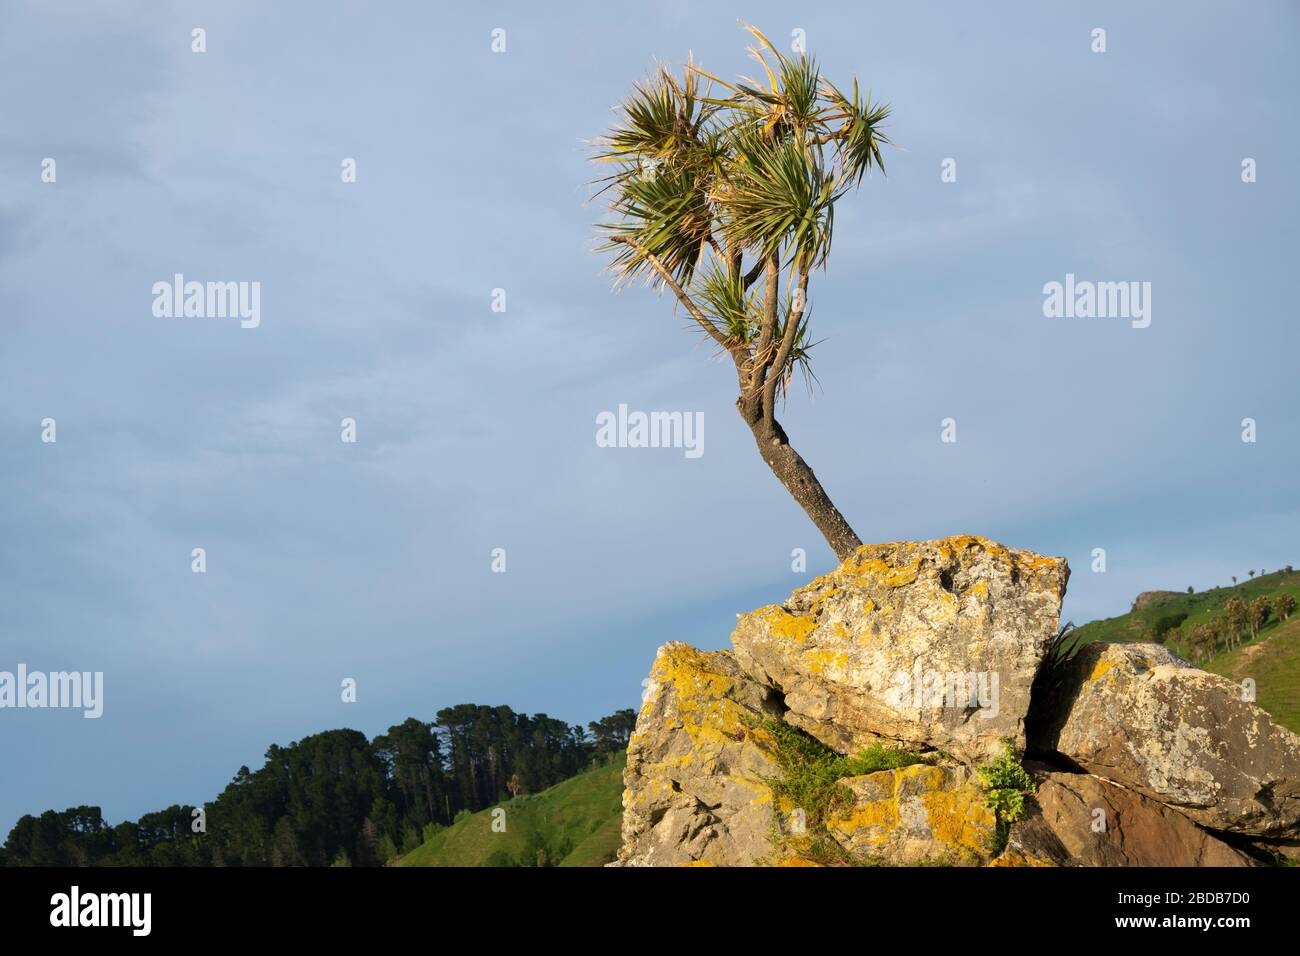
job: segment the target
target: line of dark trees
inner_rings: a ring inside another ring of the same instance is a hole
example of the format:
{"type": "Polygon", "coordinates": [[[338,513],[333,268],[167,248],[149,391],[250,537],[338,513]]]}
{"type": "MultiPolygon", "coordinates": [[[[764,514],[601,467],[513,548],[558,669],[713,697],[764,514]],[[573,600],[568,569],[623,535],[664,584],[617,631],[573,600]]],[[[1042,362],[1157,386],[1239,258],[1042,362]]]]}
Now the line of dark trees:
{"type": "Polygon", "coordinates": [[[540,791],[603,761],[626,746],[636,719],[634,710],[622,710],[582,728],[546,716],[515,713],[510,707],[463,704],[439,710],[433,723],[410,718],[370,741],[354,729],[331,730],[267,750],[265,764],[255,772],[243,766],[222,793],[201,808],[180,804],[113,826],[104,821],[100,807],[86,806],[21,817],[0,849],[0,866],[210,866],[379,865],[410,850],[462,814],[475,812],[515,795],[540,791]]]}

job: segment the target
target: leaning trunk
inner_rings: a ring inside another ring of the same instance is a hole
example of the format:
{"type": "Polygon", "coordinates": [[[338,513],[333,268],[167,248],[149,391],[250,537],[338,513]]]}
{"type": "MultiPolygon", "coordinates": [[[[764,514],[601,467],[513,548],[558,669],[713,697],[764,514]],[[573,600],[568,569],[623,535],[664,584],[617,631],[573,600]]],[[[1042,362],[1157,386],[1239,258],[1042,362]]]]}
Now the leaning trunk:
{"type": "Polygon", "coordinates": [[[780,424],[773,420],[771,426],[767,426],[761,421],[749,423],[761,455],[773,472],[818,528],[841,562],[863,543],[830,499],[811,468],[790,444],[780,424]]]}

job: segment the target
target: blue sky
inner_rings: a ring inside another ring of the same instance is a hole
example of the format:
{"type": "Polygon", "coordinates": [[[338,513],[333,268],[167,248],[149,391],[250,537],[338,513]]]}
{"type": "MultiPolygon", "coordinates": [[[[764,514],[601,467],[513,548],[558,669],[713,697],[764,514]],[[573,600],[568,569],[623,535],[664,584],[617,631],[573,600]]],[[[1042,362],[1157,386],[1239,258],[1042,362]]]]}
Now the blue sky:
{"type": "Polygon", "coordinates": [[[830,268],[810,286],[820,393],[793,392],[782,421],[864,541],[975,533],[1071,560],[1066,616],[1079,622],[1124,611],[1140,590],[1210,586],[1297,560],[1295,258],[1299,198],[1295,104],[1300,15],[1292,4],[848,4],[821,12],[778,3],[502,5],[481,11],[418,3],[2,3],[0,25],[0,669],[104,671],[104,714],[0,710],[0,834],[23,813],[97,803],[112,820],[213,797],[241,764],[259,766],[266,746],[341,725],[372,733],[455,702],[500,703],[581,723],[635,702],[656,646],[671,638],[723,648],[737,612],[774,601],[834,563],[829,549],[764,466],[734,408],[734,375],[697,342],[668,300],[638,287],[614,294],[593,249],[585,142],[610,125],[613,105],[659,61],[696,60],[724,77],[749,70],[740,18],[786,43],[796,27],[837,84],[855,76],[894,107],[888,167],[839,204],[830,268]],[[180,272],[193,279],[261,282],[261,325],[153,317],[151,286],[180,272]],[[706,453],[596,447],[595,415],[618,406],[704,412],[706,453]],[[1043,317],[1042,286],[1065,277],[1152,283],[1152,323],[1043,317]],[[794,547],[808,549],[808,575],[789,570],[794,547]],[[358,443],[339,441],[341,418],[357,419],[358,443]],[[192,548],[206,548],[208,573],[190,573],[192,548]],[[191,28],[207,29],[207,53],[191,53],[191,28]],[[344,677],[358,681],[357,703],[339,701],[344,677]],[[945,417],[957,419],[958,442],[939,442],[945,417]],[[357,159],[358,182],[341,183],[343,158],[357,159]],[[1243,417],[1257,419],[1257,442],[1239,440],[1243,417]],[[1242,158],[1257,160],[1258,182],[1241,182],[1242,158]],[[40,182],[43,158],[57,160],[57,183],[40,182]],[[507,573],[490,573],[495,547],[507,549],[507,573]],[[57,420],[58,443],[40,442],[45,417],[57,420]],[[1107,573],[1089,570],[1095,547],[1107,549],[1107,573]],[[1093,28],[1107,30],[1107,52],[1090,52],[1093,28]],[[507,53],[490,52],[494,27],[506,29],[507,53]],[[940,163],[955,158],[957,182],[940,182],[940,163]],[[506,312],[490,310],[492,289],[506,289],[506,312]]]}

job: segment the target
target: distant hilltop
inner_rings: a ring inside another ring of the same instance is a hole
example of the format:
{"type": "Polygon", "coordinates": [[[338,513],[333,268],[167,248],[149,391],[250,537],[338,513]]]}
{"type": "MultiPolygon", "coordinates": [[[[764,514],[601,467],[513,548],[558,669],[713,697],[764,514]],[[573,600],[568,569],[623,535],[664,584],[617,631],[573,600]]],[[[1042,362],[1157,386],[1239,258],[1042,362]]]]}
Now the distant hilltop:
{"type": "Polygon", "coordinates": [[[1165,604],[1182,596],[1177,592],[1160,590],[1144,591],[1136,597],[1130,610],[1137,611],[1165,604]]]}

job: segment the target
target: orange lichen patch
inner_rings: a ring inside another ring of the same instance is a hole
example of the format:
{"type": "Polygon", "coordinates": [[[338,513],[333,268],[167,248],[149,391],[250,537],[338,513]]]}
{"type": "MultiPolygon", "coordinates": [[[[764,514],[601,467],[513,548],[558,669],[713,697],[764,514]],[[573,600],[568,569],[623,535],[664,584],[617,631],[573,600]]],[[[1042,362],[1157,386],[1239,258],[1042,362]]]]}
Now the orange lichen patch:
{"type": "Polygon", "coordinates": [[[793,856],[785,859],[775,865],[779,867],[823,867],[824,865],[808,858],[799,856],[793,856]]]}
{"type": "Polygon", "coordinates": [[[623,804],[625,809],[642,808],[654,805],[659,799],[670,794],[672,790],[672,784],[666,776],[660,777],[662,765],[656,764],[646,768],[657,775],[653,778],[647,777],[646,783],[638,790],[629,789],[624,791],[623,804]]]}
{"type": "Polygon", "coordinates": [[[715,750],[732,739],[746,711],[727,695],[734,689],[734,679],[712,668],[713,655],[679,643],[673,643],[662,647],[652,670],[652,680],[672,685],[676,693],[677,721],[700,753],[699,758],[704,760],[709,750],[715,750]]]}
{"type": "Polygon", "coordinates": [[[872,557],[858,560],[852,569],[847,563],[843,569],[846,573],[852,573],[860,585],[878,584],[888,588],[894,588],[911,584],[918,579],[920,571],[920,560],[901,565],[896,565],[886,559],[878,557],[872,557]]]}
{"type": "Polygon", "coordinates": [[[827,820],[827,829],[834,833],[841,833],[855,844],[877,846],[889,840],[890,832],[898,825],[897,804],[891,801],[876,801],[855,808],[846,814],[838,814],[827,820]]]}
{"type": "Polygon", "coordinates": [[[782,610],[789,608],[799,608],[802,612],[802,616],[809,616],[815,619],[820,618],[827,603],[841,591],[842,580],[838,569],[815,579],[793,591],[782,610]]]}
{"type": "Polygon", "coordinates": [[[970,560],[970,552],[982,552],[1013,576],[1022,578],[1037,590],[1060,591],[1064,586],[1065,560],[1008,548],[983,536],[966,534],[954,536],[932,542],[898,542],[862,546],[837,570],[811,583],[810,588],[847,578],[859,587],[874,585],[893,588],[911,584],[919,578],[923,565],[937,564],[949,568],[970,560]]]}
{"type": "Polygon", "coordinates": [[[1006,557],[1012,553],[1010,549],[981,535],[970,534],[954,535],[937,541],[935,545],[955,557],[958,552],[973,549],[977,549],[996,557],[1006,557]]]}
{"type": "Polygon", "coordinates": [[[771,802],[772,798],[770,787],[765,783],[761,781],[731,774],[722,777],[725,780],[753,791],[755,795],[750,801],[754,803],[764,803],[771,802]]]}
{"type": "Polygon", "coordinates": [[[942,563],[956,563],[961,561],[964,552],[977,551],[984,553],[1014,576],[1025,578],[1035,589],[1060,591],[1064,584],[1063,573],[1067,567],[1064,558],[1043,556],[1027,551],[1012,549],[979,535],[966,534],[941,539],[933,543],[942,563]]]}
{"type": "Polygon", "coordinates": [[[946,845],[971,850],[979,854],[985,854],[992,848],[996,827],[995,816],[984,800],[983,794],[971,786],[954,790],[931,792],[920,797],[925,808],[931,830],[937,840],[946,845]]]}
{"type": "Polygon", "coordinates": [[[1048,860],[1026,854],[1017,850],[1008,849],[1001,855],[987,863],[986,867],[1053,867],[1057,865],[1048,860]]]}
{"type": "Polygon", "coordinates": [[[940,855],[960,856],[972,854],[981,859],[992,850],[996,833],[996,818],[979,789],[969,784],[956,785],[948,772],[937,766],[920,764],[895,770],[882,771],[857,779],[857,801],[851,809],[831,815],[826,827],[860,851],[883,846],[891,842],[899,825],[907,827],[909,839],[928,837],[940,855]]]}
{"type": "Polygon", "coordinates": [[[847,653],[843,652],[826,650],[814,650],[804,654],[803,659],[806,663],[809,672],[815,674],[821,674],[829,670],[834,671],[841,670],[847,666],[849,658],[847,653]]]}
{"type": "Polygon", "coordinates": [[[958,551],[972,549],[983,551],[1014,575],[1027,579],[1034,588],[1041,590],[1060,590],[1064,583],[1062,574],[1067,564],[1063,558],[1045,556],[1027,551],[1011,549],[978,535],[964,535],[948,539],[940,543],[941,552],[949,546],[953,548],[952,557],[956,559],[958,551]]]}
{"type": "Polygon", "coordinates": [[[1063,558],[1045,557],[1026,552],[1016,552],[1011,563],[1013,570],[1017,572],[1022,579],[1026,579],[1036,590],[1063,593],[1065,582],[1065,571],[1066,563],[1063,558]]]}
{"type": "Polygon", "coordinates": [[[718,865],[712,862],[703,860],[694,860],[696,861],[691,861],[681,864],[682,867],[715,867],[718,865]]]}
{"type": "MultiPolygon", "coordinates": [[[[836,586],[818,588],[809,595],[808,606],[809,612],[815,615],[820,615],[823,606],[832,598],[842,590],[836,586]]],[[[802,591],[806,589],[798,589],[802,591]]]]}
{"type": "Polygon", "coordinates": [[[817,626],[815,616],[810,614],[794,615],[779,606],[773,605],[756,612],[767,626],[769,633],[776,637],[793,641],[797,643],[803,643],[817,626]]]}
{"type": "Polygon", "coordinates": [[[1099,679],[1115,666],[1115,661],[1103,658],[1098,661],[1088,678],[1089,681],[1094,681],[1099,679]]]}
{"type": "Polygon", "coordinates": [[[793,593],[792,601],[815,612],[843,586],[896,588],[914,583],[920,576],[924,565],[930,565],[937,559],[938,565],[950,567],[969,560],[968,552],[976,551],[985,554],[1012,575],[1026,579],[1032,587],[1042,590],[1061,590],[1066,563],[1063,559],[1012,549],[979,535],[964,534],[929,542],[897,542],[864,545],[858,549],[838,568],[815,579],[793,593]]]}
{"type": "Polygon", "coordinates": [[[806,584],[794,590],[791,594],[791,602],[807,603],[811,608],[820,605],[840,590],[836,583],[839,568],[813,579],[806,584]]]}
{"type": "Polygon", "coordinates": [[[859,646],[865,646],[880,636],[882,629],[877,625],[873,624],[859,630],[857,634],[855,643],[859,646]]]}

